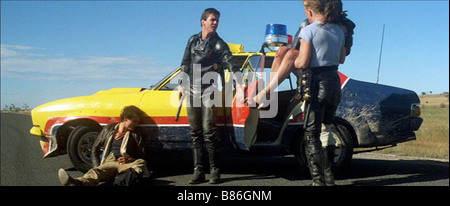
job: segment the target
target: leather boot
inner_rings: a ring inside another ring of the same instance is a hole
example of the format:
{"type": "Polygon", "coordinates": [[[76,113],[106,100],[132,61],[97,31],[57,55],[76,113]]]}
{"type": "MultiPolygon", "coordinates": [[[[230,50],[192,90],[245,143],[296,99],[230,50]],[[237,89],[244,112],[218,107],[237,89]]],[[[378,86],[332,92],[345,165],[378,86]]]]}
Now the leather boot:
{"type": "Polygon", "coordinates": [[[193,149],[194,170],[194,172],[192,178],[189,182],[191,184],[198,184],[204,182],[205,182],[205,174],[203,168],[203,162],[202,164],[203,158],[203,148],[199,146],[194,144],[193,149]]]}
{"type": "Polygon", "coordinates": [[[332,146],[327,146],[324,150],[324,173],[324,178],[326,186],[334,186],[335,184],[333,168],[333,164],[334,160],[335,147],[334,145],[332,146]]]}
{"type": "Polygon", "coordinates": [[[218,145],[218,142],[207,142],[206,145],[209,154],[210,172],[210,176],[209,183],[214,184],[218,184],[220,180],[220,172],[219,168],[220,168],[219,164],[220,160],[220,149],[218,145]]]}
{"type": "Polygon", "coordinates": [[[220,183],[220,173],[218,168],[211,168],[210,172],[210,176],[209,183],[213,184],[217,184],[220,183]]]}
{"type": "Polygon", "coordinates": [[[323,173],[324,159],[323,150],[320,143],[320,140],[311,140],[313,139],[307,137],[307,145],[308,143],[306,150],[309,168],[311,177],[312,177],[312,181],[311,186],[325,186],[324,176],[323,173]]]}
{"type": "Polygon", "coordinates": [[[198,184],[202,183],[206,181],[205,178],[205,174],[203,170],[203,168],[199,167],[195,167],[194,170],[194,172],[191,180],[189,180],[189,184],[198,184]]]}
{"type": "Polygon", "coordinates": [[[217,151],[212,152],[212,150],[209,154],[210,168],[210,176],[209,183],[214,184],[218,184],[220,181],[219,163],[219,152],[217,151]]]}

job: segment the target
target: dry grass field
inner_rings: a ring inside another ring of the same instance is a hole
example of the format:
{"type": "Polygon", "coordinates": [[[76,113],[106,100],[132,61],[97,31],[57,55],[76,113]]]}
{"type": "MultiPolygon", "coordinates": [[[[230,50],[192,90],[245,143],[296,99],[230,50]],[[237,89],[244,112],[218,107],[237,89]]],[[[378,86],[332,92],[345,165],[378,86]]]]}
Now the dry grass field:
{"type": "Polygon", "coordinates": [[[420,96],[421,102],[421,116],[424,120],[419,130],[416,132],[417,140],[399,144],[395,147],[379,151],[377,152],[400,155],[422,157],[444,159],[449,160],[449,104],[448,95],[427,95],[423,96],[420,96]]]}
{"type": "Polygon", "coordinates": [[[419,97],[421,101],[421,106],[422,108],[433,107],[441,107],[439,108],[449,107],[449,96],[447,93],[446,95],[442,94],[440,95],[425,95],[419,96],[419,97]]]}

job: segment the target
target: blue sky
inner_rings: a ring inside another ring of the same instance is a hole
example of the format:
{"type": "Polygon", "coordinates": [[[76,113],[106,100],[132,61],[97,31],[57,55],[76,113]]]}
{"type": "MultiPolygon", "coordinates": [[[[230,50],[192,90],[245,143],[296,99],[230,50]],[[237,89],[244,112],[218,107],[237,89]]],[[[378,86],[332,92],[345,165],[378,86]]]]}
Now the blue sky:
{"type": "MultiPolygon", "coordinates": [[[[1,0],[1,106],[13,104],[20,106],[27,104],[32,108],[47,102],[74,96],[90,95],[98,91],[118,87],[148,87],[179,66],[185,45],[189,36],[200,31],[200,15],[205,8],[214,7],[222,12],[218,33],[227,42],[244,44],[246,51],[258,51],[264,39],[265,26],[269,23],[287,24],[288,33],[293,35],[305,17],[301,1],[103,1],[7,1],[1,0]]],[[[382,30],[385,23],[385,33],[379,83],[410,89],[418,93],[431,91],[435,94],[449,92],[449,1],[348,1],[344,0],[344,10],[348,10],[348,15],[356,24],[352,53],[340,68],[341,72],[354,79],[370,82],[376,82],[382,30]]]]}

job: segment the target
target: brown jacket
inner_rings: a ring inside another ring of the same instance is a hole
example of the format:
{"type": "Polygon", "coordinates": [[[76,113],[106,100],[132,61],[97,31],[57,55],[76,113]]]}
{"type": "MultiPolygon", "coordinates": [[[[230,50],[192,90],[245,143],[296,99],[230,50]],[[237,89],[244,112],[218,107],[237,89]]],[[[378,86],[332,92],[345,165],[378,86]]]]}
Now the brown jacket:
{"type": "MultiPolygon", "coordinates": [[[[111,144],[114,137],[115,131],[118,127],[118,123],[112,123],[103,128],[103,129],[98,136],[94,143],[92,147],[92,152],[91,156],[93,160],[93,167],[96,167],[104,163],[111,151],[111,144]],[[100,153],[103,147],[103,151],[101,161],[99,161],[100,153]]],[[[140,133],[139,126],[133,131],[129,131],[125,134],[120,150],[121,154],[126,158],[133,158],[133,160],[138,159],[144,159],[145,157],[144,142],[142,137],[140,133]]]]}

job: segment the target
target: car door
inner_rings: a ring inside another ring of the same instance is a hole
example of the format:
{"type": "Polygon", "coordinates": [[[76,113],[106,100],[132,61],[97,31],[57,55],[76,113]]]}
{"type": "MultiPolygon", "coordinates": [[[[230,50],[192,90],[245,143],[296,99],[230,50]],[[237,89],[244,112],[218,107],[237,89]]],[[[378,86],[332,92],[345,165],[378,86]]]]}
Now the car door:
{"type": "MultiPolygon", "coordinates": [[[[242,66],[240,75],[242,75],[243,81],[244,97],[246,100],[245,104],[241,104],[236,101],[236,91],[233,91],[233,96],[230,114],[226,120],[228,132],[232,142],[233,142],[235,147],[242,150],[249,150],[250,146],[256,141],[259,116],[259,111],[253,106],[248,104],[248,99],[253,97],[256,93],[258,85],[263,85],[261,83],[262,79],[259,72],[259,68],[264,64],[264,56],[257,53],[249,56],[242,66]]],[[[227,74],[225,80],[228,83],[234,79],[227,74]]]]}
{"type": "Polygon", "coordinates": [[[179,118],[176,122],[175,118],[180,101],[178,99],[178,91],[177,93],[178,80],[181,74],[181,70],[178,68],[162,80],[149,90],[144,91],[145,93],[143,96],[139,106],[149,117],[142,119],[140,125],[147,137],[149,146],[154,149],[174,150],[185,149],[189,149],[190,147],[191,138],[189,134],[189,123],[186,110],[186,101],[184,98],[179,118]]]}
{"type": "Polygon", "coordinates": [[[280,141],[283,125],[288,124],[285,120],[289,118],[290,107],[293,97],[296,92],[296,78],[294,74],[289,75],[286,79],[279,83],[277,88],[270,92],[270,103],[268,107],[261,109],[256,109],[258,105],[250,101],[258,92],[263,90],[269,80],[274,54],[270,54],[264,55],[260,53],[256,53],[248,57],[241,70],[244,84],[245,97],[249,100],[242,106],[238,106],[235,98],[231,110],[231,114],[232,122],[230,122],[235,141],[238,148],[244,150],[249,150],[252,145],[259,142],[274,143],[280,141]]]}

